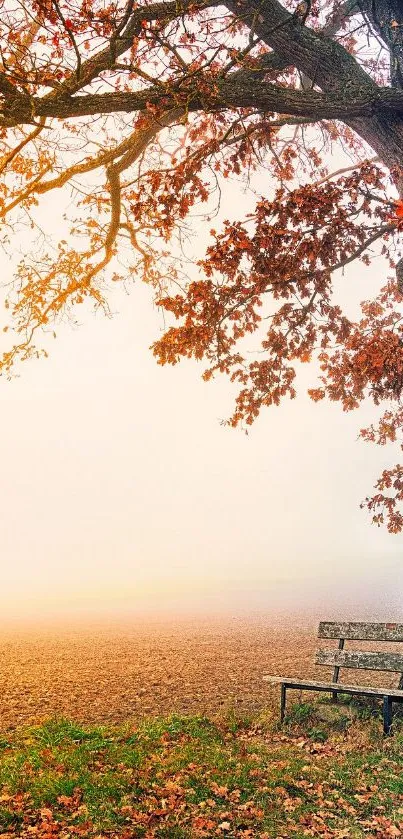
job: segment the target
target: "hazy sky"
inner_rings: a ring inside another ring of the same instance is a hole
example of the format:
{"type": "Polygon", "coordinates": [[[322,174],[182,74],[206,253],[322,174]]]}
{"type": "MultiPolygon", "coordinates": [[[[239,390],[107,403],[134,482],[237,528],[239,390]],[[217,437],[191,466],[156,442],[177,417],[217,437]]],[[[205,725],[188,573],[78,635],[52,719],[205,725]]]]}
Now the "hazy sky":
{"type": "MultiPolygon", "coordinates": [[[[311,608],[325,617],[341,615],[402,618],[402,538],[374,528],[359,504],[384,466],[396,462],[398,454],[357,441],[358,430],[374,416],[371,407],[346,416],[336,405],[313,404],[302,391],[298,399],[265,412],[247,436],[219,425],[231,410],[233,388],[222,378],[206,385],[201,379],[202,366],[186,361],[174,368],[159,368],[148,349],[161,327],[160,317],[150,303],[150,291],[137,282],[129,296],[117,289],[112,306],[117,313],[111,321],[102,315],[86,316],[81,328],[61,327],[49,359],[21,365],[18,380],[0,379],[1,427],[0,449],[2,601],[2,619],[152,611],[270,611],[286,607],[311,608]]],[[[377,261],[369,271],[357,266],[346,275],[344,283],[358,285],[358,299],[364,298],[383,276],[383,265],[377,261]]],[[[2,277],[9,280],[9,263],[2,259],[2,277]]],[[[316,381],[308,369],[303,371],[306,383],[316,381]]],[[[239,208],[247,201],[238,193],[239,208]]]]}

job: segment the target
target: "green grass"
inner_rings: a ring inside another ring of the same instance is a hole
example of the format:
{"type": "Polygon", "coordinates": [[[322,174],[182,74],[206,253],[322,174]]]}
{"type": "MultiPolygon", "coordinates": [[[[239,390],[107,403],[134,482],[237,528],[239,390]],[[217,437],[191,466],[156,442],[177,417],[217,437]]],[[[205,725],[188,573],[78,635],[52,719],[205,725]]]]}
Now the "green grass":
{"type": "Polygon", "coordinates": [[[289,839],[316,836],[326,839],[383,839],[403,835],[403,728],[397,717],[394,737],[382,739],[380,719],[357,704],[342,701],[336,706],[323,702],[290,705],[284,729],[280,730],[276,719],[241,719],[232,711],[223,719],[175,716],[116,727],[83,727],[64,719],[50,720],[41,726],[9,733],[0,741],[0,836],[69,839],[73,837],[158,837],[168,839],[205,836],[250,837],[289,839]]]}

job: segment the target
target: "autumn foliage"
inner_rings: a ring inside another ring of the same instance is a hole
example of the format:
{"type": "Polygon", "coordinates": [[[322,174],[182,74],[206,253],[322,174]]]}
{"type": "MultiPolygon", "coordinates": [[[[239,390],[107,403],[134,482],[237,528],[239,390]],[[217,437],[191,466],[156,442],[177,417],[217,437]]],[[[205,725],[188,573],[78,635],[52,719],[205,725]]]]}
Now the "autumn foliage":
{"type": "MultiPolygon", "coordinates": [[[[304,3],[273,0],[186,0],[107,2],[96,0],[2,0],[0,80],[1,111],[0,214],[3,222],[2,244],[15,266],[14,280],[6,279],[4,338],[1,372],[10,376],[19,361],[47,352],[46,335],[65,317],[76,318],[77,307],[88,301],[108,313],[109,285],[140,277],[149,285],[159,310],[166,315],[167,330],[152,348],[159,363],[174,364],[184,357],[203,360],[206,381],[220,371],[239,387],[230,425],[250,426],[263,408],[296,396],[299,364],[313,361],[310,395],[315,402],[328,397],[349,412],[368,398],[383,409],[378,423],[360,432],[365,441],[400,444],[403,421],[403,336],[402,325],[403,261],[398,247],[403,220],[403,11],[398,0],[314,0],[304,3]],[[192,262],[179,246],[203,216],[208,231],[228,180],[246,183],[255,193],[255,209],[240,218],[218,219],[203,257],[192,262]],[[381,255],[379,292],[362,303],[359,317],[347,316],[335,290],[334,280],[353,264],[361,274],[373,254],[381,255]],[[43,211],[60,195],[59,236],[47,228],[43,211]],[[329,169],[335,151],[344,165],[329,169]],[[24,254],[15,260],[15,243],[24,254]]],[[[365,500],[377,524],[385,522],[392,533],[402,529],[403,465],[384,471],[373,497],[365,500]]]]}
{"type": "Polygon", "coordinates": [[[63,719],[50,719],[37,726],[10,732],[0,754],[1,792],[0,825],[3,839],[62,839],[76,837],[83,839],[208,839],[214,837],[233,839],[288,839],[294,836],[321,839],[349,839],[353,836],[375,839],[398,839],[402,836],[401,799],[401,738],[400,725],[386,750],[376,732],[377,720],[370,734],[355,716],[357,710],[340,706],[338,716],[324,727],[320,715],[324,707],[298,703],[291,712],[286,731],[279,732],[263,717],[246,719],[237,714],[210,717],[172,715],[168,717],[134,721],[118,726],[88,727],[63,719]]]}

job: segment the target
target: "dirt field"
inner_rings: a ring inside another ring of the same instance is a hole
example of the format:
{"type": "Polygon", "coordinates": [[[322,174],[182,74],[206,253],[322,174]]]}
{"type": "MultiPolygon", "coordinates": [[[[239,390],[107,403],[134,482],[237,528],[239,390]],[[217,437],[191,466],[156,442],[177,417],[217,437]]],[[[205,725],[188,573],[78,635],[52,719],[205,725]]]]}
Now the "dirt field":
{"type": "Polygon", "coordinates": [[[38,722],[51,715],[64,715],[88,722],[118,721],[134,716],[174,712],[214,712],[235,706],[246,711],[264,709],[269,690],[262,681],[262,673],[293,675],[312,672],[312,656],[315,645],[315,627],[285,625],[256,619],[247,620],[231,619],[222,621],[173,622],[169,621],[86,629],[82,628],[16,632],[7,631],[0,634],[0,725],[2,729],[29,722],[38,722]]]}
{"type": "MultiPolygon", "coordinates": [[[[310,624],[288,620],[281,622],[256,619],[188,622],[156,621],[88,629],[82,628],[2,633],[0,637],[0,728],[5,729],[26,723],[39,722],[52,715],[61,715],[91,723],[117,721],[152,714],[215,712],[235,707],[245,712],[262,710],[269,702],[278,701],[276,689],[270,689],[262,680],[262,673],[314,676],[313,655],[316,645],[316,623],[310,624]]],[[[320,676],[327,679],[327,668],[320,676]]]]}

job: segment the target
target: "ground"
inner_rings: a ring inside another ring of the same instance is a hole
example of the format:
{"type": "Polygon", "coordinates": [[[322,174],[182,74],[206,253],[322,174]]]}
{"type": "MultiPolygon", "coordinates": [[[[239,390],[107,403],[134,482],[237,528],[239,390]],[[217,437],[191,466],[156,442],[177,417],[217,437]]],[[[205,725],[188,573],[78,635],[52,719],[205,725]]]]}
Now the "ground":
{"type": "Polygon", "coordinates": [[[395,714],[392,737],[383,739],[380,702],[342,698],[336,707],[325,697],[295,691],[290,697],[285,728],[279,729],[279,689],[266,686],[261,677],[264,672],[288,675],[313,675],[313,653],[316,643],[314,626],[239,619],[232,621],[185,623],[82,629],[4,633],[1,642],[0,839],[141,839],[181,839],[219,836],[234,839],[301,839],[311,836],[329,839],[386,839],[403,837],[403,714],[395,714]]]}
{"type": "MultiPolygon", "coordinates": [[[[136,620],[129,623],[84,627],[77,624],[68,628],[19,629],[15,627],[0,634],[0,730],[11,726],[38,722],[52,716],[62,716],[89,723],[109,723],[156,714],[186,713],[209,714],[234,708],[243,713],[263,711],[270,696],[278,696],[278,688],[273,691],[262,680],[262,674],[309,677],[326,678],[329,674],[328,668],[314,668],[313,660],[316,644],[317,621],[305,619],[249,617],[219,619],[136,620]]],[[[397,682],[394,674],[389,680],[391,685],[397,682]]],[[[370,682],[374,682],[374,674],[369,675],[370,682]]]]}
{"type": "Polygon", "coordinates": [[[345,703],[336,709],[320,704],[295,704],[282,732],[268,715],[246,719],[232,714],[210,718],[199,716],[156,718],[118,726],[84,727],[67,720],[50,720],[40,726],[15,730],[0,742],[0,839],[70,839],[74,837],[106,839],[229,837],[233,839],[303,839],[310,836],[325,839],[382,839],[403,836],[403,788],[402,765],[403,729],[397,719],[393,738],[382,739],[380,720],[370,715],[370,706],[345,703]]]}
{"type": "Polygon", "coordinates": [[[203,619],[192,620],[186,619],[146,620],[90,627],[77,624],[70,628],[14,629],[0,635],[0,728],[33,722],[55,715],[69,717],[84,722],[119,722],[134,716],[177,713],[209,713],[235,705],[246,712],[258,711],[264,707],[269,690],[262,680],[262,673],[293,675],[312,671],[312,661],[315,644],[315,625],[289,621],[285,623],[261,618],[203,619]]]}

